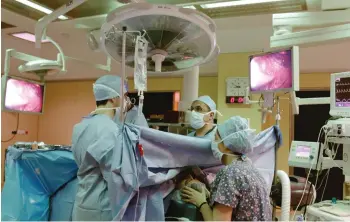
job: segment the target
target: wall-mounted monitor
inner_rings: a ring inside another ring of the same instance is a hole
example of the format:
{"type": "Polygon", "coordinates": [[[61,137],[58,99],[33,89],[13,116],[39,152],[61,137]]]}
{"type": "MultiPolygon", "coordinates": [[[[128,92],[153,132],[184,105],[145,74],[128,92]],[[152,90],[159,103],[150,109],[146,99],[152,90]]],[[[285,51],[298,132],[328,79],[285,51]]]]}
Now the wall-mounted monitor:
{"type": "Polygon", "coordinates": [[[45,95],[45,84],[43,83],[30,80],[22,79],[17,77],[3,76],[2,79],[2,95],[1,102],[2,100],[1,108],[2,106],[2,111],[30,113],[41,114],[43,113],[44,99],[45,95]]]}
{"type": "Polygon", "coordinates": [[[277,51],[268,52],[260,54],[249,56],[249,79],[250,91],[253,93],[276,92],[282,92],[299,91],[299,49],[297,46],[293,46],[293,47],[285,49],[281,49],[277,51]]]}
{"type": "Polygon", "coordinates": [[[331,75],[330,88],[330,115],[333,116],[346,117],[350,117],[350,72],[344,72],[342,73],[336,73],[331,75]]]}

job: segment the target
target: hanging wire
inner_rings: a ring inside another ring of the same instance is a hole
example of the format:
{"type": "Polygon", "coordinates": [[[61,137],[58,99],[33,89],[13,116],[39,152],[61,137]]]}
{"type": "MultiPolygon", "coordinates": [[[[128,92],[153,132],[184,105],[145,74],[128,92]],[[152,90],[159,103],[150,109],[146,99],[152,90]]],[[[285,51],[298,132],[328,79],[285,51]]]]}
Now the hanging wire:
{"type": "MultiPolygon", "coordinates": [[[[16,136],[16,134],[13,134],[11,138],[7,140],[3,140],[5,141],[1,140],[1,142],[9,142],[15,138],[16,136]]],[[[17,113],[17,121],[16,130],[15,131],[17,132],[19,128],[19,113],[17,113]]]]}

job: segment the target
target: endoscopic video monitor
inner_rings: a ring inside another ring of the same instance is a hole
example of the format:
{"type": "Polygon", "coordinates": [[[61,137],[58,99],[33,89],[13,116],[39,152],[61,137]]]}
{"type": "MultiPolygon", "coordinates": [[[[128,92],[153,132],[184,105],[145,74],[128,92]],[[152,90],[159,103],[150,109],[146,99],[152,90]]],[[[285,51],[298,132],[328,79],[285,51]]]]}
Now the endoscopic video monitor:
{"type": "Polygon", "coordinates": [[[23,79],[15,77],[7,77],[3,76],[2,81],[2,110],[12,112],[20,112],[41,114],[43,113],[43,109],[45,93],[45,84],[43,83],[23,79]]]}
{"type": "Polygon", "coordinates": [[[330,102],[330,115],[333,116],[346,117],[350,117],[350,72],[345,72],[341,73],[336,73],[331,75],[331,84],[330,86],[331,90],[330,95],[331,93],[330,102]]]}
{"type": "Polygon", "coordinates": [[[290,48],[256,55],[249,56],[249,66],[250,88],[251,93],[277,92],[282,92],[299,91],[299,48],[296,46],[290,48]]]}

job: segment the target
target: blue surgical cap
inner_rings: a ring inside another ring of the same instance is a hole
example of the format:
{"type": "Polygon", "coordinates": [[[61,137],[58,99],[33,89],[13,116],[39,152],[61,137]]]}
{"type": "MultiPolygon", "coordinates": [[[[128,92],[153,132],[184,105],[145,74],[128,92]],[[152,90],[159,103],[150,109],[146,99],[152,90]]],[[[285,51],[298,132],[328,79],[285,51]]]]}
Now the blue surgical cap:
{"type": "Polygon", "coordinates": [[[200,101],[206,104],[210,109],[210,111],[212,111],[216,110],[216,105],[214,101],[210,98],[210,96],[205,95],[207,96],[202,96],[195,100],[196,101],[200,101]]]}
{"type": "Polygon", "coordinates": [[[253,148],[254,138],[255,135],[253,130],[249,129],[248,120],[244,118],[238,116],[234,116],[227,120],[222,124],[218,125],[217,129],[222,140],[225,146],[233,152],[242,154],[246,154],[251,152],[253,148]]]}
{"type": "MultiPolygon", "coordinates": [[[[100,101],[115,98],[120,97],[121,91],[121,79],[119,76],[113,75],[105,75],[96,80],[96,81],[93,86],[93,90],[95,98],[96,101],[100,101]]],[[[125,83],[124,86],[125,88],[125,83]]]]}

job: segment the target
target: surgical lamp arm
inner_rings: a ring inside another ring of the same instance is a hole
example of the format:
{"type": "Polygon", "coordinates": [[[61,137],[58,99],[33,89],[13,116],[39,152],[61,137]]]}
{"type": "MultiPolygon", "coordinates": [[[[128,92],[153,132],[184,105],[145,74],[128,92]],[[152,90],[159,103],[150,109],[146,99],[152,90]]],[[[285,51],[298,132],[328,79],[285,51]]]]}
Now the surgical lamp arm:
{"type": "Polygon", "coordinates": [[[54,40],[49,37],[46,37],[46,41],[47,40],[53,44],[57,49],[59,51],[58,60],[61,60],[62,64],[62,68],[61,72],[65,72],[67,71],[66,69],[66,65],[65,56],[62,49],[54,40]]]}
{"type": "Polygon", "coordinates": [[[56,10],[40,19],[39,20],[36,24],[35,27],[35,44],[36,48],[41,48],[41,39],[42,41],[44,35],[46,35],[46,29],[47,25],[57,19],[60,16],[67,13],[68,12],[77,7],[83,3],[88,0],[70,0],[70,1],[56,10]]]}
{"type": "Polygon", "coordinates": [[[106,65],[96,64],[92,64],[83,60],[80,59],[67,56],[63,57],[68,60],[69,58],[69,60],[73,60],[86,64],[93,65],[95,68],[109,72],[111,71],[111,58],[109,57],[107,57],[107,63],[106,65]]]}
{"type": "Polygon", "coordinates": [[[4,75],[7,76],[8,76],[10,69],[10,61],[11,57],[24,61],[28,61],[27,62],[35,60],[41,60],[42,58],[37,57],[22,53],[17,51],[13,49],[7,49],[5,54],[4,75]]]}

